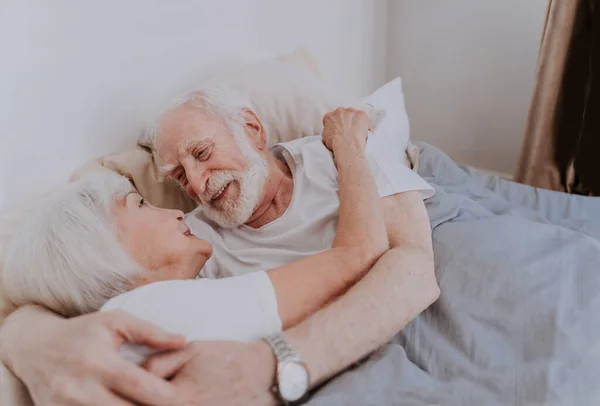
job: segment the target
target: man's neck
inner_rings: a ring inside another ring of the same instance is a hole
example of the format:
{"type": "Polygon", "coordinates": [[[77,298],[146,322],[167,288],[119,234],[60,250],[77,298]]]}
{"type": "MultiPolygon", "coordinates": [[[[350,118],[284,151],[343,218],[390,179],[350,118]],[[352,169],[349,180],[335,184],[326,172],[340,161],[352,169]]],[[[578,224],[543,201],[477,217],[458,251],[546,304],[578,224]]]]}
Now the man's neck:
{"type": "Polygon", "coordinates": [[[293,177],[290,169],[284,161],[273,158],[269,161],[269,165],[274,165],[276,169],[270,170],[271,174],[267,179],[265,185],[265,193],[261,203],[257,208],[249,220],[246,225],[253,228],[259,228],[274,221],[283,215],[291,203],[293,192],[293,177]]]}

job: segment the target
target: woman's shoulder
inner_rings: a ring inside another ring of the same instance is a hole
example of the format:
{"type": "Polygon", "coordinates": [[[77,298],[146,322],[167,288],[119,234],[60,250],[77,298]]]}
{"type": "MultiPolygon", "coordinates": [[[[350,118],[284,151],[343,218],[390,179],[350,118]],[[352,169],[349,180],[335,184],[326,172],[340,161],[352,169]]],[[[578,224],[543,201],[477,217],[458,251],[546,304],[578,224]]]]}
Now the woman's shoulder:
{"type": "Polygon", "coordinates": [[[208,284],[211,280],[203,279],[196,279],[192,280],[170,280],[154,282],[146,285],[140,286],[109,299],[102,307],[99,311],[107,311],[117,309],[126,309],[138,305],[151,299],[156,299],[152,302],[160,301],[173,295],[189,290],[190,284],[194,284],[192,289],[197,290],[201,289],[208,284]]]}
{"type": "Polygon", "coordinates": [[[273,289],[269,278],[264,270],[239,276],[219,279],[202,278],[182,280],[168,280],[155,282],[135,288],[110,299],[102,306],[101,311],[107,311],[117,309],[123,309],[137,313],[139,312],[148,313],[162,309],[193,304],[211,303],[224,297],[234,298],[238,295],[232,293],[239,293],[250,290],[255,292],[267,288],[273,289]]]}

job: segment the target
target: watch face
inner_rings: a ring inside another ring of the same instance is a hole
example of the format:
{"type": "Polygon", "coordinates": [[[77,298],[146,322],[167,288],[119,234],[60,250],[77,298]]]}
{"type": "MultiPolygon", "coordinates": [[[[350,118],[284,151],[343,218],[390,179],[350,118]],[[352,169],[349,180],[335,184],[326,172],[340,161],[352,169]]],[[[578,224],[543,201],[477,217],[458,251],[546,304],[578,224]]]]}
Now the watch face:
{"type": "Polygon", "coordinates": [[[281,365],[279,370],[278,383],[280,395],[287,401],[295,401],[299,399],[307,392],[309,385],[309,377],[306,368],[302,364],[295,362],[288,362],[281,365]]]}

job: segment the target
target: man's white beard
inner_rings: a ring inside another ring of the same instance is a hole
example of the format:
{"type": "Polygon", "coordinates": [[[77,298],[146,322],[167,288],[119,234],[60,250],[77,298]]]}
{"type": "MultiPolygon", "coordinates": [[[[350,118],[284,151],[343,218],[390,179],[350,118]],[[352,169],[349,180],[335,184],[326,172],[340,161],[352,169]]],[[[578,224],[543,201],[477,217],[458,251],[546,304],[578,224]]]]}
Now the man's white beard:
{"type": "Polygon", "coordinates": [[[260,202],[265,182],[268,176],[268,167],[266,159],[252,147],[245,134],[241,125],[232,123],[231,127],[236,144],[243,156],[247,159],[248,169],[244,171],[236,171],[228,170],[216,171],[210,176],[206,190],[203,194],[198,196],[203,213],[210,219],[223,228],[236,228],[247,222],[260,202]],[[237,182],[240,195],[236,199],[220,201],[221,208],[217,209],[211,205],[211,199],[222,191],[230,182],[237,182]]]}

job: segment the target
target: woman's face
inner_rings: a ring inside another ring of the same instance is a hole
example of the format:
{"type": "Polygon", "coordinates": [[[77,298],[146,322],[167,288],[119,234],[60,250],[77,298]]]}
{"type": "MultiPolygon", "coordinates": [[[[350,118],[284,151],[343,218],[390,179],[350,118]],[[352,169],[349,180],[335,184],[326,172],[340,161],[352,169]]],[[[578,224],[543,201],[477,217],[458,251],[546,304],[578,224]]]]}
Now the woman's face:
{"type": "Polygon", "coordinates": [[[144,268],[144,273],[133,283],[135,287],[158,281],[195,278],[212,253],[212,248],[209,242],[202,240],[191,234],[189,229],[183,222],[183,213],[178,210],[170,210],[153,207],[137,193],[130,193],[123,199],[116,203],[113,209],[113,218],[116,222],[117,228],[117,237],[133,260],[144,268]]]}

